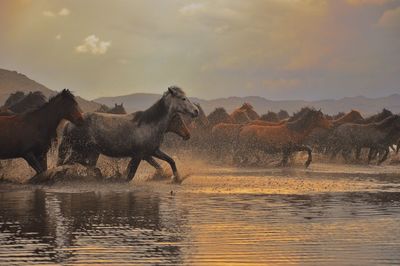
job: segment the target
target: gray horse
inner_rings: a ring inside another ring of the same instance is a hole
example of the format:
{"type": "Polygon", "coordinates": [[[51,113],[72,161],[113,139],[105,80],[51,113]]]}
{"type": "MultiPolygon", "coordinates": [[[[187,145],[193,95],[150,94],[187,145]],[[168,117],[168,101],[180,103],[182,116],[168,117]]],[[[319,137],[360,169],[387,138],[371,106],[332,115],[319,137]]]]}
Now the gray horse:
{"type": "MultiPolygon", "coordinates": [[[[342,151],[342,155],[346,161],[349,161],[349,155],[354,148],[358,153],[363,148],[369,148],[370,150],[368,156],[368,164],[374,156],[375,157],[375,152],[383,153],[383,157],[378,161],[378,165],[382,163],[387,159],[389,152],[389,146],[400,138],[400,115],[392,115],[379,122],[364,124],[345,123],[335,129],[330,139],[333,147],[331,158],[334,158],[338,152],[342,151]]],[[[357,154],[355,158],[359,158],[359,154],[357,154]]]]}
{"type": "Polygon", "coordinates": [[[195,105],[192,104],[182,89],[174,86],[168,89],[158,101],[145,111],[139,111],[131,114],[123,115],[118,115],[98,113],[88,113],[84,114],[84,122],[83,126],[77,127],[68,122],[64,129],[62,143],[60,144],[59,151],[58,165],[67,164],[73,162],[79,162],[86,165],[95,166],[97,162],[99,155],[103,154],[110,157],[131,157],[127,170],[127,180],[130,181],[134,176],[142,159],[152,163],[152,156],[170,163],[173,173],[172,181],[178,182],[180,178],[175,162],[172,158],[160,150],[160,146],[170,123],[174,116],[178,114],[188,114],[193,117],[197,117],[199,112],[195,105]],[[65,159],[66,153],[70,149],[70,154],[69,158],[65,159]]]}

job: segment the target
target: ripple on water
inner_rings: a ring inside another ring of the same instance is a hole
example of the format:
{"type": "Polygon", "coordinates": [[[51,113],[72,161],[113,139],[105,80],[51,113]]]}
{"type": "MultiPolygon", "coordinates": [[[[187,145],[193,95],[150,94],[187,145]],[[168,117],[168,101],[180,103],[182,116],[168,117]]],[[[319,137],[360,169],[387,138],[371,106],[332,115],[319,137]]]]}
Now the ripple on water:
{"type": "Polygon", "coordinates": [[[328,178],[278,176],[264,177],[256,175],[236,176],[220,173],[214,176],[192,176],[179,187],[160,183],[121,185],[101,185],[82,187],[60,187],[42,188],[34,187],[6,190],[0,193],[0,265],[25,264],[58,264],[73,265],[96,264],[116,265],[131,264],[139,265],[158,264],[232,265],[271,264],[327,264],[334,265],[349,264],[368,265],[400,263],[400,192],[394,188],[398,184],[394,180],[347,178],[338,179],[328,178]]]}

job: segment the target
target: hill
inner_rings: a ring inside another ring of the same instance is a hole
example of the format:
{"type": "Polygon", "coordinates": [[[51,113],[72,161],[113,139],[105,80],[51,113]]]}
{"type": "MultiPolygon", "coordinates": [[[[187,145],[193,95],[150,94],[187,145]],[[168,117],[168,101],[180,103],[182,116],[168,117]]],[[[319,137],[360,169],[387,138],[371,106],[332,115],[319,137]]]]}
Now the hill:
{"type": "MultiPolygon", "coordinates": [[[[368,115],[379,112],[385,107],[395,113],[400,113],[400,94],[395,94],[386,97],[376,98],[369,98],[362,96],[352,97],[348,97],[336,100],[332,99],[315,101],[293,100],[279,101],[269,100],[259,96],[235,97],[222,98],[207,100],[196,98],[191,98],[192,100],[201,104],[206,113],[213,111],[217,107],[223,107],[230,112],[245,102],[251,103],[259,114],[265,113],[269,110],[274,111],[278,111],[284,109],[291,113],[297,111],[304,106],[312,106],[329,114],[334,114],[342,111],[347,112],[353,109],[360,111],[364,115],[368,115]]],[[[108,105],[112,105],[115,103],[124,103],[124,106],[128,112],[146,109],[158,99],[162,96],[158,94],[136,93],[130,95],[111,97],[104,97],[95,99],[96,102],[108,105]]]]}
{"type": "MultiPolygon", "coordinates": [[[[41,84],[29,78],[23,74],[13,71],[2,69],[0,69],[0,105],[3,105],[5,101],[12,92],[18,91],[22,91],[26,93],[32,91],[41,91],[46,97],[50,97],[56,94],[57,92],[48,88],[41,84]]],[[[94,111],[101,105],[95,102],[86,100],[78,96],[76,97],[79,104],[84,111],[94,111]]]]}

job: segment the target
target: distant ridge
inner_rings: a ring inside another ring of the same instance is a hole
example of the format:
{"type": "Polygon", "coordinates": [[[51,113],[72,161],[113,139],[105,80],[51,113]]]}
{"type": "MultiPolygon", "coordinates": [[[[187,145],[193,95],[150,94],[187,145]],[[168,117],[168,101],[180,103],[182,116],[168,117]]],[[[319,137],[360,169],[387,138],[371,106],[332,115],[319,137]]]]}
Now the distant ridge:
{"type": "MultiPolygon", "coordinates": [[[[23,74],[17,72],[4,69],[0,69],[0,105],[4,105],[3,104],[10,94],[16,91],[22,91],[26,93],[32,91],[41,91],[46,97],[50,97],[56,94],[57,92],[48,88],[41,84],[29,78],[23,74]]],[[[92,101],[88,101],[78,96],[77,95],[77,100],[81,108],[85,111],[94,111],[101,105],[92,101]]]]}
{"type": "MultiPolygon", "coordinates": [[[[229,112],[240,106],[245,102],[252,104],[257,112],[261,114],[265,113],[270,110],[275,112],[284,109],[291,113],[295,112],[305,106],[312,106],[329,114],[334,114],[342,111],[347,112],[353,109],[360,111],[364,115],[368,115],[379,112],[385,107],[395,113],[400,113],[400,94],[393,94],[385,97],[375,98],[370,98],[362,96],[350,97],[346,97],[338,100],[330,99],[314,101],[294,100],[286,100],[274,101],[258,96],[238,97],[216,98],[218,99],[207,100],[196,98],[191,98],[192,100],[201,104],[206,113],[213,111],[217,107],[223,107],[229,112]]],[[[139,93],[113,97],[103,97],[95,99],[96,102],[108,105],[112,105],[115,103],[124,103],[124,106],[128,112],[146,109],[154,102],[161,97],[161,94],[139,93]]]]}

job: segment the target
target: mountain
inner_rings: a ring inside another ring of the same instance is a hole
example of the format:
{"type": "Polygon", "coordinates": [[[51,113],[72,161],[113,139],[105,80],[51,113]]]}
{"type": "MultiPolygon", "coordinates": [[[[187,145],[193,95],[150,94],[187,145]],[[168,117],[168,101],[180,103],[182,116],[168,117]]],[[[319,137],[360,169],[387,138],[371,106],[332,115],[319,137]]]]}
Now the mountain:
{"type": "MultiPolygon", "coordinates": [[[[220,98],[217,99],[207,100],[196,98],[191,98],[192,101],[200,103],[206,113],[213,111],[217,107],[223,107],[229,112],[240,106],[245,102],[252,104],[257,112],[261,114],[265,113],[270,110],[276,112],[282,109],[286,110],[290,113],[295,112],[305,106],[312,106],[323,111],[324,113],[335,114],[342,111],[347,112],[353,109],[360,111],[364,115],[370,115],[379,112],[385,107],[395,113],[400,113],[400,94],[394,94],[386,97],[376,98],[368,98],[363,96],[351,97],[347,97],[336,100],[332,99],[315,101],[293,100],[276,101],[270,100],[257,96],[220,98]]],[[[94,101],[111,106],[115,103],[123,103],[126,110],[129,112],[146,109],[162,96],[158,94],[136,93],[130,95],[111,97],[104,97],[95,99],[94,101]]]]}
{"type": "MultiPolygon", "coordinates": [[[[0,69],[0,106],[4,104],[5,100],[7,99],[10,94],[16,91],[22,91],[26,93],[32,91],[41,91],[46,97],[50,97],[56,94],[57,92],[48,88],[41,84],[33,80],[22,74],[15,71],[0,69]]],[[[93,111],[97,109],[101,105],[95,102],[86,100],[78,96],[76,98],[78,103],[83,111],[93,111]]]]}

